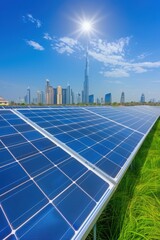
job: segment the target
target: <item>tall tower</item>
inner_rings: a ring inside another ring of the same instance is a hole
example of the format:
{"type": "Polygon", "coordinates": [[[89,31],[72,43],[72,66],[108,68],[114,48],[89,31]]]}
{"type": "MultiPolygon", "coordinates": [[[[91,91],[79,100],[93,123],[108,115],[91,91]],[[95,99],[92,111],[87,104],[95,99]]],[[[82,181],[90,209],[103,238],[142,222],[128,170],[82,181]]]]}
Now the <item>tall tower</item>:
{"type": "Polygon", "coordinates": [[[121,96],[120,103],[123,104],[125,103],[125,95],[123,91],[121,94],[121,96]]]}
{"type": "Polygon", "coordinates": [[[66,98],[66,102],[67,104],[71,104],[71,99],[70,101],[71,95],[71,91],[69,83],[67,87],[66,98]]]}
{"type": "Polygon", "coordinates": [[[62,104],[62,88],[63,87],[59,86],[57,88],[57,102],[58,106],[60,104],[62,104]]]}
{"type": "Polygon", "coordinates": [[[142,93],[140,101],[141,103],[145,103],[145,97],[144,93],[142,93]]]}
{"type": "Polygon", "coordinates": [[[53,88],[54,87],[50,86],[49,81],[50,80],[46,79],[46,104],[53,104],[54,102],[54,93],[53,88]]]}
{"type": "Polygon", "coordinates": [[[84,80],[83,95],[83,103],[88,103],[89,101],[89,65],[88,54],[88,50],[87,48],[86,54],[86,58],[85,73],[84,80]]]}
{"type": "Polygon", "coordinates": [[[28,87],[27,90],[27,104],[30,104],[31,102],[31,98],[30,87],[28,87]]]}
{"type": "Polygon", "coordinates": [[[46,104],[49,104],[49,85],[50,87],[49,81],[50,80],[46,79],[46,87],[45,91],[46,99],[46,104]]]}

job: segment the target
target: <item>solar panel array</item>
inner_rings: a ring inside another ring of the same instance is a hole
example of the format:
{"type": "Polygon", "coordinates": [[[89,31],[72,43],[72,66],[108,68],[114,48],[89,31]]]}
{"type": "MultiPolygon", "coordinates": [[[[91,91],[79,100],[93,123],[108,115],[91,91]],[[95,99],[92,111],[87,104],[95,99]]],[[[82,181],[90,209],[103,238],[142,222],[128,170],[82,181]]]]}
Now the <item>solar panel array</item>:
{"type": "Polygon", "coordinates": [[[135,153],[159,115],[159,109],[143,107],[125,108],[97,107],[89,108],[49,108],[6,110],[0,109],[0,198],[1,202],[0,211],[0,239],[74,239],[83,237],[107,202],[130,163],[135,153]]]}

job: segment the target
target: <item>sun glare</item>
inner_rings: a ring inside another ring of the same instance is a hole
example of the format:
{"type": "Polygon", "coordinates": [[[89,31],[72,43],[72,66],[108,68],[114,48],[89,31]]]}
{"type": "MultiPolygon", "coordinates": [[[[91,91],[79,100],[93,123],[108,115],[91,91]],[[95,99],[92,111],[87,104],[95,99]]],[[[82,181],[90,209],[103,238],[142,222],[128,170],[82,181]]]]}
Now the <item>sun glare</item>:
{"type": "Polygon", "coordinates": [[[92,31],[92,23],[88,21],[83,21],[81,24],[81,29],[83,32],[87,32],[88,33],[92,31]]]}
{"type": "Polygon", "coordinates": [[[99,21],[100,22],[102,18],[98,17],[98,12],[91,17],[86,17],[83,13],[81,17],[76,14],[75,13],[75,17],[70,17],[71,20],[77,24],[77,29],[71,34],[76,34],[78,38],[82,36],[89,37],[87,38],[95,37],[98,33],[98,35],[101,34],[97,29],[97,25],[99,21]]]}

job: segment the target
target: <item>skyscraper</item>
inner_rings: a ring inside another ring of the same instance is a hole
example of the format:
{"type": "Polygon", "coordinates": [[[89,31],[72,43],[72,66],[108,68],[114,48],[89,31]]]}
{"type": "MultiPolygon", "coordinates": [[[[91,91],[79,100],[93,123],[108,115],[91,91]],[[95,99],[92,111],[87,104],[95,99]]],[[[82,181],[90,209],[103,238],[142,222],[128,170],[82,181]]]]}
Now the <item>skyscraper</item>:
{"type": "Polygon", "coordinates": [[[59,86],[57,88],[57,104],[62,104],[62,88],[63,87],[59,86]]]}
{"type": "Polygon", "coordinates": [[[89,103],[92,104],[94,103],[94,94],[90,95],[89,96],[89,103]]]}
{"type": "Polygon", "coordinates": [[[46,79],[46,87],[45,91],[46,99],[46,104],[49,104],[49,85],[50,87],[49,81],[50,80],[46,79]]]}
{"type": "Polygon", "coordinates": [[[27,99],[27,104],[31,104],[31,96],[30,87],[28,87],[27,90],[27,94],[26,99],[27,97],[26,101],[27,99]]]}
{"type": "Polygon", "coordinates": [[[123,104],[125,103],[125,95],[123,91],[121,94],[120,103],[123,104]]]}
{"type": "Polygon", "coordinates": [[[37,104],[44,104],[44,92],[42,91],[37,91],[37,104]]]}
{"type": "Polygon", "coordinates": [[[53,104],[54,102],[54,93],[53,88],[54,87],[50,86],[49,81],[50,80],[46,79],[46,104],[53,104]]]}
{"type": "Polygon", "coordinates": [[[87,104],[89,101],[89,65],[88,54],[88,50],[87,48],[86,55],[86,62],[85,69],[84,84],[83,89],[82,102],[87,104]]]}
{"type": "Polygon", "coordinates": [[[105,104],[111,104],[112,100],[112,98],[111,93],[107,93],[106,95],[105,93],[105,104]]]}
{"type": "Polygon", "coordinates": [[[55,88],[53,89],[54,93],[54,104],[57,104],[57,88],[55,88]]]}
{"type": "Polygon", "coordinates": [[[62,88],[62,104],[64,104],[64,106],[67,102],[67,89],[66,88],[62,88]]]}
{"type": "Polygon", "coordinates": [[[50,86],[48,88],[48,103],[46,104],[53,104],[54,102],[54,95],[53,88],[54,87],[50,86]]]}
{"type": "Polygon", "coordinates": [[[75,96],[73,90],[71,88],[71,104],[75,104],[75,96]]]}
{"type": "Polygon", "coordinates": [[[66,102],[67,104],[71,104],[71,91],[69,83],[67,87],[66,98],[66,102]]]}
{"type": "Polygon", "coordinates": [[[145,103],[145,97],[144,93],[142,93],[140,101],[141,103],[145,103]]]}

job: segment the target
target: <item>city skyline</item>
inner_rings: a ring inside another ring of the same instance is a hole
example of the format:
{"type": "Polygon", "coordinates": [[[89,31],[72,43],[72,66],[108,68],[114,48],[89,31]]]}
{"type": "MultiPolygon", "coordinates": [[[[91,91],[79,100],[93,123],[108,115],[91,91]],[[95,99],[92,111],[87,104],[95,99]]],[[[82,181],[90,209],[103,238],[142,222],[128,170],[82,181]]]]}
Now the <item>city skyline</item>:
{"type": "Polygon", "coordinates": [[[83,89],[85,62],[85,53],[87,38],[80,30],[80,24],[82,20],[90,20],[93,24],[94,35],[89,36],[88,47],[88,52],[90,65],[89,84],[89,95],[94,94],[96,98],[104,97],[106,93],[112,93],[112,101],[119,102],[121,93],[125,91],[125,101],[139,101],[143,91],[147,102],[154,97],[158,101],[160,98],[159,87],[160,89],[160,67],[159,28],[160,18],[158,10],[160,3],[153,4],[152,0],[144,1],[130,1],[129,4],[126,0],[120,1],[106,1],[102,0],[96,1],[75,1],[71,0],[63,1],[53,1],[49,0],[36,2],[15,0],[14,3],[8,0],[2,0],[0,4],[1,11],[0,22],[1,29],[0,50],[0,82],[1,86],[0,91],[0,95],[8,100],[16,100],[25,96],[27,87],[30,86],[32,93],[44,90],[44,83],[46,79],[49,79],[53,87],[60,85],[65,87],[69,84],[77,96],[83,89]]]}

